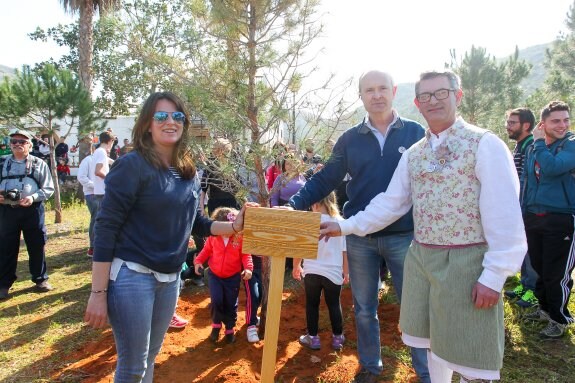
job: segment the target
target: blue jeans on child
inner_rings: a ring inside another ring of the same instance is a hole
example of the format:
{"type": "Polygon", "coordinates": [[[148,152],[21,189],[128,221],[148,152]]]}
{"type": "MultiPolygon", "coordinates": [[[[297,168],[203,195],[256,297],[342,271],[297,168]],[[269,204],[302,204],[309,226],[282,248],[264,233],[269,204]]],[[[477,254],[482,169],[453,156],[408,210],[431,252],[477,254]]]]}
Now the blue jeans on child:
{"type": "Polygon", "coordinates": [[[240,272],[227,278],[221,278],[215,275],[210,269],[208,272],[208,283],[211,300],[211,310],[212,324],[217,325],[223,323],[227,330],[233,330],[236,324],[237,318],[238,298],[241,279],[240,272]]]}
{"type": "Polygon", "coordinates": [[[153,383],[154,361],[159,352],[176,306],[179,292],[179,276],[174,282],[160,282],[151,274],[147,274],[133,271],[123,264],[115,281],[109,281],[108,292],[108,315],[115,339],[117,354],[117,364],[114,383],[153,383]]]}
{"type": "MultiPolygon", "coordinates": [[[[351,285],[354,304],[359,358],[360,365],[371,373],[379,375],[383,369],[383,364],[381,356],[380,328],[377,312],[380,263],[383,256],[391,274],[392,280],[398,299],[401,299],[403,279],[403,268],[406,254],[413,238],[413,232],[407,232],[390,235],[375,237],[361,237],[354,235],[347,235],[347,251],[351,285]]],[[[422,382],[426,383],[430,381],[427,363],[427,350],[412,348],[411,351],[413,367],[422,382]]]]}

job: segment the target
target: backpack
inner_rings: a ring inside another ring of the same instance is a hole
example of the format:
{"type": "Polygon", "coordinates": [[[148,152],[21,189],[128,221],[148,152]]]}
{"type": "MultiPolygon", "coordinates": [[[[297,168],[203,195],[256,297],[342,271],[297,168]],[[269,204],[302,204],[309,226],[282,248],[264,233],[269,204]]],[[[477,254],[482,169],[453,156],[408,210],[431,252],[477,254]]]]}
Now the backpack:
{"type": "Polygon", "coordinates": [[[10,170],[12,163],[8,156],[0,157],[0,183],[5,179],[17,179],[21,182],[25,177],[31,178],[36,184],[38,189],[41,189],[41,183],[39,179],[39,171],[40,159],[34,156],[29,155],[26,165],[26,173],[19,175],[10,175],[4,176],[4,165],[7,161],[6,168],[6,174],[8,174],[10,170]]]}

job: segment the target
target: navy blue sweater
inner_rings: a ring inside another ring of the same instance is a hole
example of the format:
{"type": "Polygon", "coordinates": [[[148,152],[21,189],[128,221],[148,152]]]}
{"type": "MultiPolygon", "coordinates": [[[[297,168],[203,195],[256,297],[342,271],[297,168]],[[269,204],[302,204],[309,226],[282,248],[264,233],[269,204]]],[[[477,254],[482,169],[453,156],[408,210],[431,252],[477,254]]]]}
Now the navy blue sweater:
{"type": "Polygon", "coordinates": [[[199,199],[200,183],[198,179],[186,180],[178,178],[167,169],[158,169],[149,164],[138,152],[130,152],[116,161],[105,179],[106,192],[96,219],[94,252],[93,260],[97,262],[111,262],[114,257],[138,263],[158,272],[167,273],[179,272],[186,258],[189,238],[191,231],[201,236],[210,235],[210,228],[212,221],[202,216],[196,216],[199,199]]]}
{"type": "MultiPolygon", "coordinates": [[[[367,125],[363,122],[345,132],[338,140],[335,145],[331,156],[324,168],[313,176],[298,193],[290,199],[290,204],[294,209],[303,210],[308,209],[313,203],[318,202],[339,186],[347,173],[352,177],[347,186],[347,194],[349,201],[344,205],[343,212],[344,217],[350,217],[363,210],[376,195],[386,191],[403,152],[424,137],[424,128],[417,122],[399,117],[388,132],[383,150],[381,150],[377,139],[367,125]]],[[[411,209],[407,214],[385,229],[372,235],[376,236],[413,230],[413,219],[411,209]]]]}

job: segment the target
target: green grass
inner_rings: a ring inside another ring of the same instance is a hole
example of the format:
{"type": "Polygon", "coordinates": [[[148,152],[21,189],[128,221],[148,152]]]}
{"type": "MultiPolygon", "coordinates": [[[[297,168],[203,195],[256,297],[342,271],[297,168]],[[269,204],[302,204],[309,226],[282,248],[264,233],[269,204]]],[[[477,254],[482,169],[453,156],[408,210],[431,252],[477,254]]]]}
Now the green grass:
{"type": "MultiPolygon", "coordinates": [[[[46,248],[48,269],[51,283],[56,290],[43,294],[35,293],[29,280],[27,251],[21,247],[18,265],[18,279],[11,291],[12,297],[8,300],[0,302],[0,383],[27,383],[54,382],[50,374],[65,367],[66,357],[100,335],[103,330],[93,330],[83,326],[82,319],[90,288],[90,260],[86,256],[87,244],[87,228],[89,217],[86,207],[72,200],[63,211],[63,222],[55,225],[53,212],[47,213],[46,219],[49,235],[49,241],[46,248]]],[[[569,329],[567,335],[561,339],[553,341],[541,341],[537,334],[543,325],[523,323],[520,318],[522,312],[518,307],[505,303],[506,345],[504,365],[502,372],[502,382],[510,383],[565,383],[575,381],[575,329],[569,329]]],[[[385,346],[382,350],[384,358],[392,358],[409,366],[409,354],[405,349],[395,350],[385,346]]],[[[381,302],[395,303],[393,288],[388,287],[382,292],[381,302]]],[[[286,288],[290,288],[295,295],[303,293],[302,286],[286,277],[286,288]]],[[[575,314],[575,299],[571,298],[569,309],[575,314]]],[[[80,378],[61,379],[60,382],[79,382],[80,378]]],[[[517,283],[516,279],[511,279],[507,285],[509,289],[517,283]]],[[[348,347],[356,346],[350,343],[348,347]]]]}
{"type": "Polygon", "coordinates": [[[33,291],[28,269],[28,257],[23,241],[20,250],[17,274],[19,278],[10,290],[11,298],[0,303],[0,383],[23,382],[50,382],[50,372],[63,366],[63,357],[80,348],[86,342],[97,336],[100,332],[83,327],[82,318],[89,293],[90,283],[91,263],[86,254],[87,244],[87,228],[89,217],[86,207],[77,203],[70,203],[63,213],[63,223],[54,224],[54,212],[47,212],[46,217],[49,240],[46,248],[47,264],[51,284],[56,288],[49,293],[40,294],[33,291]]]}
{"type": "MultiPolygon", "coordinates": [[[[522,382],[545,383],[558,382],[565,383],[575,381],[575,330],[572,325],[563,338],[556,340],[543,340],[537,334],[546,324],[523,322],[520,317],[526,311],[513,304],[505,303],[505,317],[506,339],[504,365],[501,378],[503,382],[522,382]]],[[[571,313],[575,315],[575,300],[572,295],[568,306],[571,313]]],[[[512,288],[518,283],[516,278],[510,279],[505,288],[512,288]]]]}

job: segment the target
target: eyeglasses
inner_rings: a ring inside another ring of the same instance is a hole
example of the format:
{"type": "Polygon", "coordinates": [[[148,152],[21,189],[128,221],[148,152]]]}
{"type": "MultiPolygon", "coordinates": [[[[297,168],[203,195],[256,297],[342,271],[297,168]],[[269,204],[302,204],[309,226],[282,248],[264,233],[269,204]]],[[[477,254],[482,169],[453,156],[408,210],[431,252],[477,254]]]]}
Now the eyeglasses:
{"type": "Polygon", "coordinates": [[[437,90],[433,92],[427,92],[416,95],[417,100],[422,103],[425,103],[430,101],[432,96],[434,96],[437,100],[441,100],[445,99],[449,97],[449,92],[454,92],[457,90],[453,89],[446,89],[442,88],[437,90]]]}
{"type": "Polygon", "coordinates": [[[10,139],[10,143],[13,145],[17,145],[18,144],[23,145],[28,142],[28,140],[22,139],[10,139]]]}
{"type": "Polygon", "coordinates": [[[186,118],[184,113],[179,111],[173,112],[169,112],[159,111],[154,113],[153,118],[156,121],[162,123],[167,121],[170,114],[171,116],[173,121],[179,124],[183,124],[185,122],[186,118]]]}
{"type": "Polygon", "coordinates": [[[507,126],[511,126],[510,127],[515,125],[516,124],[520,123],[520,121],[507,120],[506,123],[507,126]]]}

